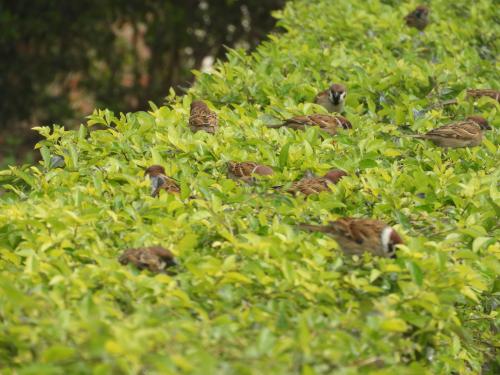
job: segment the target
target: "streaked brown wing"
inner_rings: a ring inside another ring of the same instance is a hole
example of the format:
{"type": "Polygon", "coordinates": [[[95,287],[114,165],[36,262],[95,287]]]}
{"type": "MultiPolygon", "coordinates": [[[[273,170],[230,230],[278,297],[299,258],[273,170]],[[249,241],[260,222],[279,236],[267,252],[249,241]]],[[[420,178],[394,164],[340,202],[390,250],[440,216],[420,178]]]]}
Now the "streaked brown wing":
{"type": "Polygon", "coordinates": [[[174,194],[180,193],[180,187],[176,180],[172,178],[167,176],[162,176],[164,177],[164,181],[163,182],[158,188],[155,192],[153,192],[152,196],[157,196],[160,190],[164,190],[169,193],[176,193],[174,194]]]}
{"type": "Polygon", "coordinates": [[[468,89],[467,92],[467,96],[475,98],[479,98],[485,96],[489,97],[500,102],[500,91],[495,90],[491,89],[468,89]]]}
{"type": "Polygon", "coordinates": [[[479,126],[473,122],[469,121],[464,121],[455,123],[437,128],[430,131],[425,134],[428,138],[435,137],[445,138],[452,139],[476,139],[481,131],[479,126]]]}
{"type": "Polygon", "coordinates": [[[231,173],[236,177],[240,178],[245,177],[250,177],[256,168],[257,168],[258,164],[253,162],[240,162],[238,163],[234,162],[228,165],[228,166],[230,173],[231,173]]]}
{"type": "Polygon", "coordinates": [[[308,116],[310,122],[321,127],[322,128],[336,128],[339,124],[335,116],[320,114],[316,114],[308,116]]]}
{"type": "Polygon", "coordinates": [[[282,125],[296,130],[303,130],[305,126],[310,126],[315,124],[309,119],[309,116],[295,116],[291,118],[286,120],[282,125]]]}
{"type": "Polygon", "coordinates": [[[328,183],[326,179],[322,177],[317,178],[313,178],[303,179],[293,184],[287,192],[295,193],[299,192],[305,195],[317,194],[324,191],[328,191],[329,189],[328,183]]]}
{"type": "Polygon", "coordinates": [[[309,115],[310,121],[316,124],[322,128],[326,130],[337,131],[335,130],[339,127],[345,129],[353,128],[352,127],[351,123],[344,117],[340,115],[315,114],[315,115],[309,115]]]}
{"type": "Polygon", "coordinates": [[[352,129],[352,125],[348,119],[342,116],[338,115],[334,117],[335,118],[339,126],[340,126],[344,129],[352,129]]]}
{"type": "Polygon", "coordinates": [[[191,113],[189,120],[189,126],[195,129],[198,128],[216,128],[218,124],[218,117],[216,113],[207,109],[201,108],[195,108],[191,113]]]}
{"type": "Polygon", "coordinates": [[[121,254],[119,258],[119,262],[124,265],[125,265],[131,262],[131,263],[135,264],[138,262],[136,249],[127,249],[121,254]]]}
{"type": "Polygon", "coordinates": [[[174,257],[173,253],[166,249],[162,247],[158,246],[153,246],[155,247],[150,247],[149,250],[152,254],[160,260],[165,263],[166,266],[171,266],[176,265],[175,257],[174,257]]]}
{"type": "Polygon", "coordinates": [[[362,244],[369,238],[373,239],[374,238],[378,239],[378,236],[386,225],[386,224],[381,221],[368,219],[361,219],[343,218],[331,223],[332,228],[340,235],[357,243],[358,244],[362,244]]]}

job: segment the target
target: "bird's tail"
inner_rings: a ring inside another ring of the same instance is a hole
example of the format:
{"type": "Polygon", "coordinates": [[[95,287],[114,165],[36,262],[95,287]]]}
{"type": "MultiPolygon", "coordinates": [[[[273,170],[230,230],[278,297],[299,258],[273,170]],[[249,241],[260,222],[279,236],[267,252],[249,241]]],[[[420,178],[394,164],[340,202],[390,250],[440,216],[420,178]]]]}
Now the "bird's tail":
{"type": "Polygon", "coordinates": [[[312,231],[319,232],[328,233],[330,229],[329,226],[323,225],[314,225],[302,223],[300,224],[298,224],[297,227],[298,228],[302,230],[312,231]]]}
{"type": "Polygon", "coordinates": [[[408,137],[409,138],[426,139],[427,137],[426,135],[422,134],[404,134],[399,136],[400,138],[404,138],[408,137]]]}

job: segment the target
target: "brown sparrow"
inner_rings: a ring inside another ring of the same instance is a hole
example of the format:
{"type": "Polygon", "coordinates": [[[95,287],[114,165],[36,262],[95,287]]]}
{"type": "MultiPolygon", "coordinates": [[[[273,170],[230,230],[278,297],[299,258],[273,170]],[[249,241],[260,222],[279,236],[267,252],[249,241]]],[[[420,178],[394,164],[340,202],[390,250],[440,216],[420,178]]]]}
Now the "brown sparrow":
{"type": "Polygon", "coordinates": [[[324,191],[330,191],[330,184],[336,184],[343,177],[348,175],[345,171],[337,169],[332,169],[326,173],[323,177],[310,177],[304,178],[292,184],[290,188],[286,190],[289,193],[295,194],[296,193],[301,193],[307,195],[317,194],[324,191]]]}
{"type": "Polygon", "coordinates": [[[336,134],[339,127],[346,129],[351,129],[352,127],[351,123],[344,117],[339,115],[314,114],[312,115],[296,116],[286,120],[284,123],[275,125],[266,125],[270,128],[275,128],[286,127],[291,128],[297,130],[303,130],[307,127],[312,126],[317,126],[321,129],[328,133],[332,135],[336,134]]]}
{"type": "Polygon", "coordinates": [[[250,181],[253,174],[265,176],[272,175],[274,172],[272,168],[268,166],[258,164],[254,162],[238,162],[230,161],[227,163],[228,171],[228,177],[232,179],[240,179],[246,181],[250,181]]]}
{"type": "Polygon", "coordinates": [[[324,107],[329,112],[343,113],[345,99],[347,92],[345,86],[341,84],[332,84],[328,89],[319,93],[315,98],[315,103],[320,105],[324,107]]]}
{"type": "Polygon", "coordinates": [[[404,18],[408,26],[416,28],[421,31],[425,29],[429,22],[429,8],[424,5],[419,5],[411,12],[404,18]]]}
{"type": "Polygon", "coordinates": [[[212,134],[216,132],[218,128],[218,117],[216,113],[210,110],[204,102],[200,100],[196,100],[191,103],[190,115],[189,122],[189,126],[192,132],[205,131],[212,134]]]}
{"type": "Polygon", "coordinates": [[[469,116],[466,120],[442,126],[421,135],[412,135],[413,138],[426,139],[431,141],[438,146],[446,148],[456,148],[477,146],[481,144],[484,130],[492,130],[487,121],[487,120],[480,116],[469,116]]]}
{"type": "Polygon", "coordinates": [[[484,96],[486,96],[491,98],[499,102],[500,102],[500,91],[492,89],[468,89],[467,92],[467,97],[471,98],[478,99],[484,96]]]}
{"type": "Polygon", "coordinates": [[[147,269],[154,273],[158,273],[169,267],[177,265],[176,261],[173,254],[170,251],[159,246],[152,246],[152,247],[129,249],[125,250],[119,258],[119,262],[124,265],[131,263],[141,270],[143,269],[147,269]]]}
{"type": "Polygon", "coordinates": [[[164,190],[169,193],[173,193],[177,194],[180,193],[180,189],[179,185],[176,180],[172,178],[165,175],[165,170],[163,166],[159,165],[152,165],[145,170],[145,175],[149,175],[151,182],[151,196],[156,198],[159,194],[160,190],[164,190]]]}
{"type": "Polygon", "coordinates": [[[393,228],[382,221],[370,219],[341,218],[326,225],[317,225],[301,224],[297,227],[306,230],[326,233],[334,237],[344,252],[351,255],[359,255],[366,251],[368,251],[377,256],[394,258],[396,256],[395,249],[397,245],[404,243],[400,236],[393,228]]]}

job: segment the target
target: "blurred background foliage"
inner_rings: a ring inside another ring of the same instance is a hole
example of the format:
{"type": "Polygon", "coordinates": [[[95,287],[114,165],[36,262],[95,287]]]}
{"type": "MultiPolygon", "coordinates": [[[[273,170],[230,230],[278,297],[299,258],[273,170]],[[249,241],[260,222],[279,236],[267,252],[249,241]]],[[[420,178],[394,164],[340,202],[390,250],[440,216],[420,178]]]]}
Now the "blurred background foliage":
{"type": "Polygon", "coordinates": [[[53,0],[0,0],[0,166],[30,160],[33,146],[39,136],[30,130],[33,126],[51,124],[55,122],[70,126],[79,124],[96,107],[104,107],[117,111],[134,111],[146,108],[149,100],[160,104],[172,86],[178,94],[189,87],[193,78],[191,70],[209,68],[213,60],[224,56],[227,47],[254,48],[275,24],[270,11],[283,7],[285,0],[220,0],[214,1],[192,0],[134,0],[128,1],[108,0],[104,1],[90,0],[75,1],[53,0]]]}

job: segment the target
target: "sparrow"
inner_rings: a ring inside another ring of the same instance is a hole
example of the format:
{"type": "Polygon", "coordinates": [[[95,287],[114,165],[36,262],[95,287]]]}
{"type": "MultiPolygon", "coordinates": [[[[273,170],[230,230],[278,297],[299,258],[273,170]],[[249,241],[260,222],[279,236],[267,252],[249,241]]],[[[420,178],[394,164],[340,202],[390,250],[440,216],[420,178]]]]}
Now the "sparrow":
{"type": "MultiPolygon", "coordinates": [[[[342,178],[348,174],[344,171],[339,169],[332,169],[326,173],[323,177],[307,177],[293,183],[291,187],[286,190],[287,192],[292,194],[301,193],[307,196],[313,194],[317,194],[324,191],[330,191],[330,184],[336,184],[342,178]]],[[[278,188],[282,186],[278,186],[274,188],[278,188]]]]}
{"type": "Polygon", "coordinates": [[[500,91],[492,89],[467,89],[466,94],[467,92],[467,97],[477,99],[482,97],[485,96],[489,97],[499,102],[500,102],[500,91]]]}
{"type": "Polygon", "coordinates": [[[480,116],[469,116],[466,120],[442,126],[421,135],[412,135],[413,138],[426,139],[431,141],[438,146],[446,148],[456,148],[477,146],[481,144],[484,130],[492,130],[487,121],[487,120],[480,116]]]}
{"type": "Polygon", "coordinates": [[[425,29],[429,22],[429,8],[424,5],[418,5],[413,11],[406,15],[404,19],[405,19],[407,26],[416,28],[421,31],[425,29]]]}
{"type": "Polygon", "coordinates": [[[351,218],[341,218],[335,221],[331,222],[325,225],[298,224],[299,229],[325,233],[332,236],[338,243],[344,252],[350,255],[359,255],[367,251],[377,256],[391,258],[395,258],[396,254],[396,246],[403,243],[401,236],[390,226],[380,220],[351,218]]]}
{"type": "Polygon", "coordinates": [[[336,134],[339,127],[346,129],[351,129],[352,125],[345,117],[338,115],[314,114],[312,115],[296,116],[286,120],[282,124],[272,125],[267,125],[267,127],[272,128],[277,128],[286,127],[297,130],[303,130],[310,126],[318,126],[319,128],[332,135],[336,134]]]}
{"type": "Polygon", "coordinates": [[[253,174],[264,176],[272,175],[274,172],[272,168],[268,166],[258,164],[254,162],[246,161],[248,162],[238,162],[230,161],[227,163],[228,173],[228,177],[232,179],[240,179],[246,181],[251,181],[253,174]]]}
{"type": "Polygon", "coordinates": [[[156,198],[159,194],[160,190],[164,190],[169,193],[173,193],[177,194],[180,193],[180,187],[177,181],[172,178],[165,175],[165,170],[163,166],[159,165],[152,165],[145,170],[145,176],[148,175],[151,181],[151,196],[156,198]]]}
{"type": "Polygon", "coordinates": [[[329,112],[343,113],[345,99],[347,92],[345,86],[341,84],[332,84],[328,89],[319,93],[315,98],[315,103],[320,105],[324,107],[329,112]]]}
{"type": "Polygon", "coordinates": [[[216,113],[210,110],[204,102],[200,100],[196,100],[191,103],[190,115],[189,122],[189,126],[192,132],[205,131],[212,134],[216,132],[218,128],[218,117],[216,113]]]}
{"type": "Polygon", "coordinates": [[[177,265],[174,255],[168,250],[160,246],[153,246],[151,247],[127,249],[121,254],[118,260],[123,266],[131,263],[139,269],[147,269],[152,272],[157,273],[161,272],[167,268],[177,265]]]}

